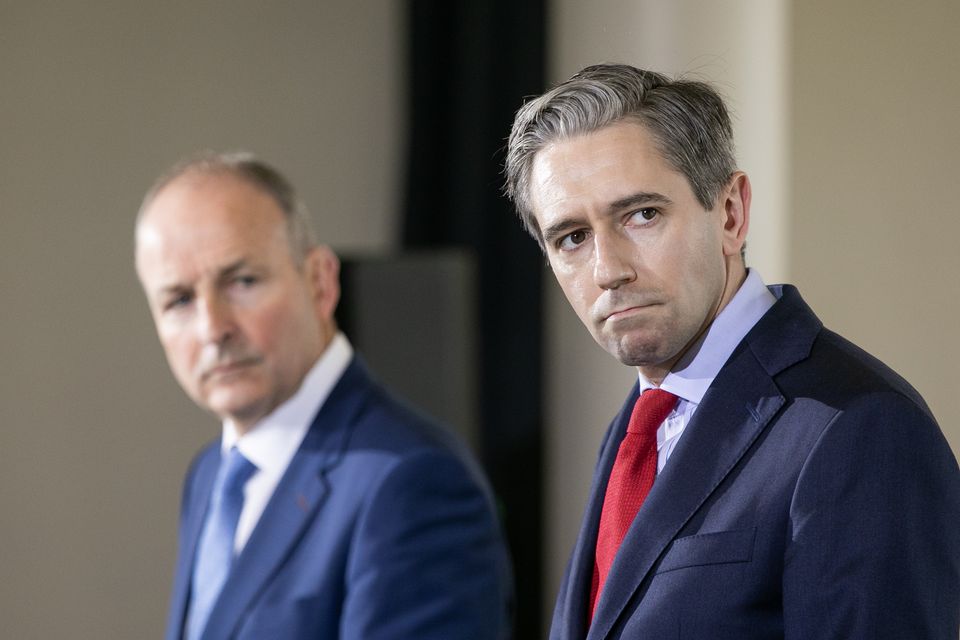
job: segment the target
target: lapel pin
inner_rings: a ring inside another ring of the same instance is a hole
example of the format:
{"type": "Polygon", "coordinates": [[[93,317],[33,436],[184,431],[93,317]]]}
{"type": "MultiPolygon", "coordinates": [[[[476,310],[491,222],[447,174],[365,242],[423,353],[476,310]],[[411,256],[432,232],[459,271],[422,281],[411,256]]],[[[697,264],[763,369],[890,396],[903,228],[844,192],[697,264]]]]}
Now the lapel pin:
{"type": "Polygon", "coordinates": [[[309,504],[306,496],[302,494],[298,494],[296,501],[297,505],[302,511],[307,512],[309,509],[309,504]]]}

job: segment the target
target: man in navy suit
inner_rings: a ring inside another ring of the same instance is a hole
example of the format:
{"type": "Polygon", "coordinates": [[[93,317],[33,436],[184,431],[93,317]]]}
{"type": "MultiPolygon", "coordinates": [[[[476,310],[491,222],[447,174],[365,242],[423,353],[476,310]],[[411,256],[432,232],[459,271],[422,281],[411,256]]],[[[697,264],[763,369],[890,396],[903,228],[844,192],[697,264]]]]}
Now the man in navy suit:
{"type": "Polygon", "coordinates": [[[246,154],[206,154],[179,165],[157,182],[144,199],[136,227],[136,265],[170,368],[189,397],[222,420],[222,437],[198,455],[188,475],[183,494],[177,567],[166,637],[171,640],[338,638],[344,640],[401,639],[499,639],[507,636],[511,584],[505,549],[487,486],[475,462],[455,439],[395,400],[373,379],[335,323],[333,314],[339,297],[338,260],[328,248],[313,242],[303,207],[288,182],[272,167],[246,154]]]}
{"type": "Polygon", "coordinates": [[[723,101],[711,87],[621,65],[598,65],[586,69],[520,108],[513,125],[506,164],[507,188],[527,229],[540,244],[571,305],[598,343],[624,364],[638,368],[639,379],[603,440],[583,523],[557,600],[550,637],[555,640],[584,639],[957,638],[960,612],[960,470],[925,401],[901,377],[860,349],[824,327],[792,286],[765,286],[757,272],[745,267],[743,253],[750,217],[751,182],[734,164],[731,124],[723,101]]]}

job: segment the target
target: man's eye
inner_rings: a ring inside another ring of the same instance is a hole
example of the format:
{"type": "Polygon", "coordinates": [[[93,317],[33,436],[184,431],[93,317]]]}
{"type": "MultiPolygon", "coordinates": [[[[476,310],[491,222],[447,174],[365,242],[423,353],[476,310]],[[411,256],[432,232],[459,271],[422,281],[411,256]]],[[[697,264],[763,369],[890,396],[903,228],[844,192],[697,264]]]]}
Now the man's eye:
{"type": "Polygon", "coordinates": [[[234,283],[242,287],[248,287],[252,286],[258,282],[258,277],[251,275],[241,275],[234,278],[234,283]]]}
{"type": "Polygon", "coordinates": [[[655,208],[646,207],[638,210],[630,214],[630,218],[631,220],[641,224],[645,224],[654,220],[660,212],[655,208]]]}
{"type": "Polygon", "coordinates": [[[574,249],[587,240],[588,234],[586,230],[578,230],[568,234],[561,238],[558,244],[558,248],[562,251],[568,251],[574,249]]]}
{"type": "Polygon", "coordinates": [[[190,294],[183,293],[185,294],[180,294],[165,301],[163,307],[164,310],[172,310],[182,308],[190,304],[192,297],[190,294]]]}

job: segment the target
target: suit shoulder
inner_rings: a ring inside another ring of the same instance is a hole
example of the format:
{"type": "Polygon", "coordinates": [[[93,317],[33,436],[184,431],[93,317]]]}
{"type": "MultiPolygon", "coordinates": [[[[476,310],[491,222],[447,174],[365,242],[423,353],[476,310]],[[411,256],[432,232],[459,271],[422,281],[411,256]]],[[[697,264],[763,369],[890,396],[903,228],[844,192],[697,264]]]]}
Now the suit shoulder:
{"type": "Polygon", "coordinates": [[[398,452],[414,452],[424,450],[450,451],[459,455],[465,453],[464,444],[454,432],[400,398],[379,384],[373,384],[370,389],[365,401],[356,415],[357,424],[352,440],[354,445],[375,444],[386,449],[398,452]]]}
{"type": "Polygon", "coordinates": [[[487,490],[484,477],[474,457],[458,436],[393,394],[376,379],[359,359],[355,359],[323,405],[302,447],[318,451],[326,449],[333,466],[354,477],[362,477],[362,486],[370,487],[385,480],[399,467],[412,468],[448,465],[474,484],[487,490]]]}
{"type": "Polygon", "coordinates": [[[885,363],[845,338],[827,328],[820,331],[813,344],[809,357],[784,371],[777,379],[790,394],[822,399],[832,405],[840,408],[859,401],[866,397],[886,396],[892,401],[906,401],[933,420],[929,407],[914,387],[885,363]]]}

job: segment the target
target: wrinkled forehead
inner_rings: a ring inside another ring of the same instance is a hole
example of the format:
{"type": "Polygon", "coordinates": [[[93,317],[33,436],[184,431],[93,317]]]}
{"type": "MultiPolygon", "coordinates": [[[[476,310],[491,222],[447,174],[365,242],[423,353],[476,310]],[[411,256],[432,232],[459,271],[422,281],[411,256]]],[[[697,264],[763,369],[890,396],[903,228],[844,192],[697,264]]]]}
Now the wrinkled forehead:
{"type": "Polygon", "coordinates": [[[186,265],[201,265],[212,269],[216,264],[281,252],[289,253],[284,215],[271,197],[240,179],[227,175],[190,175],[176,179],[160,190],[142,212],[136,231],[136,262],[142,278],[146,267],[167,270],[186,265]]]}

